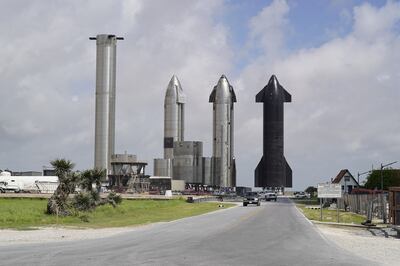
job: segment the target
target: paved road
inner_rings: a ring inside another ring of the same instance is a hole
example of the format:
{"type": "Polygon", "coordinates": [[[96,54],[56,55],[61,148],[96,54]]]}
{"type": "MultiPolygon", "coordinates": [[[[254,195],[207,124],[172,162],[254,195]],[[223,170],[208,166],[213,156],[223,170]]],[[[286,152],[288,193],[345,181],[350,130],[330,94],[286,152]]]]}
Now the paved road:
{"type": "Polygon", "coordinates": [[[0,247],[0,265],[7,265],[373,265],[373,263],[362,259],[353,254],[348,253],[323,238],[314,226],[307,221],[288,199],[282,198],[276,202],[268,202],[259,207],[254,206],[233,208],[195,217],[188,218],[177,221],[141,227],[134,231],[128,233],[101,239],[48,244],[0,247]]]}

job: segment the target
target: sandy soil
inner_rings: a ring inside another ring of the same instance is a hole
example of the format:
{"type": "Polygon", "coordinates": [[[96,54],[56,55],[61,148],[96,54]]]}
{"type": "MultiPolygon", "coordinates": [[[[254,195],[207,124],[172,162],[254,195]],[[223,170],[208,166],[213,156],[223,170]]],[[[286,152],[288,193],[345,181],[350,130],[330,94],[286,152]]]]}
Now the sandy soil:
{"type": "Polygon", "coordinates": [[[378,230],[369,230],[361,228],[343,227],[336,227],[324,225],[316,225],[324,237],[334,243],[338,246],[358,256],[364,257],[369,260],[376,262],[379,265],[400,265],[400,239],[389,237],[384,231],[378,230]]]}
{"type": "MultiPolygon", "coordinates": [[[[25,230],[21,231],[4,229],[6,230],[0,230],[0,246],[16,244],[38,243],[51,242],[70,241],[74,240],[95,239],[108,237],[122,233],[127,232],[133,231],[142,226],[138,226],[134,227],[123,227],[115,228],[93,229],[66,228],[60,227],[48,227],[38,228],[38,230],[25,230]]],[[[150,225],[142,225],[145,226],[152,226],[150,225]]]]}

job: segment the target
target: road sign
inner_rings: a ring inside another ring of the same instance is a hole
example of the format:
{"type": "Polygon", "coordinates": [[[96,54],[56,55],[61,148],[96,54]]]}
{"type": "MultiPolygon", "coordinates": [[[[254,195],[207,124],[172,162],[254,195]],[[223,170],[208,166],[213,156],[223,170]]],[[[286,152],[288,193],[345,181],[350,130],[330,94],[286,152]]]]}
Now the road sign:
{"type": "Polygon", "coordinates": [[[318,198],[341,198],[342,196],[342,191],[341,186],[340,184],[324,183],[320,183],[317,188],[318,192],[318,198]]]}

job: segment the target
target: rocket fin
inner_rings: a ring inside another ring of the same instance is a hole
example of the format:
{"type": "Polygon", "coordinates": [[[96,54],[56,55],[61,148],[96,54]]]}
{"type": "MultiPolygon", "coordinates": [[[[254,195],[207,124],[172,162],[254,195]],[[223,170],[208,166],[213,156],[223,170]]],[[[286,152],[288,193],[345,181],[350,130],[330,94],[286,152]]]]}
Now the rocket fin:
{"type": "Polygon", "coordinates": [[[282,88],[284,92],[284,101],[287,102],[291,102],[291,94],[289,94],[282,86],[282,88]]]}
{"type": "Polygon", "coordinates": [[[285,187],[292,187],[292,170],[288,163],[287,162],[285,157],[284,156],[285,166],[285,187]]]}
{"type": "Polygon", "coordinates": [[[211,94],[210,93],[209,99],[210,104],[211,102],[215,102],[216,88],[217,87],[214,87],[211,94]]]}
{"type": "Polygon", "coordinates": [[[255,170],[255,183],[254,181],[255,187],[262,187],[264,186],[263,182],[264,164],[264,158],[262,157],[255,170]]]}
{"type": "Polygon", "coordinates": [[[256,102],[264,102],[265,88],[263,88],[256,96],[256,102]]]}

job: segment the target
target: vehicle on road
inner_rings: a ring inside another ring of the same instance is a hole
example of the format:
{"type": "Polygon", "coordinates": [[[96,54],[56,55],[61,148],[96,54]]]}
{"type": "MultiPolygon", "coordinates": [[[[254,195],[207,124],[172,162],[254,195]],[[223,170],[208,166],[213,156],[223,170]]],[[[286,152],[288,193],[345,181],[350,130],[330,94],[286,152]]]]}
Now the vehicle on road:
{"type": "Polygon", "coordinates": [[[294,198],[301,199],[310,198],[310,194],[305,192],[299,192],[294,195],[296,197],[294,198]]]}
{"type": "Polygon", "coordinates": [[[257,192],[248,192],[245,196],[243,200],[243,206],[247,206],[249,204],[254,204],[258,206],[260,206],[260,199],[257,192]]]}
{"type": "Polygon", "coordinates": [[[273,192],[268,192],[270,193],[266,193],[265,196],[265,201],[275,201],[276,203],[277,199],[277,194],[273,192]]]}

